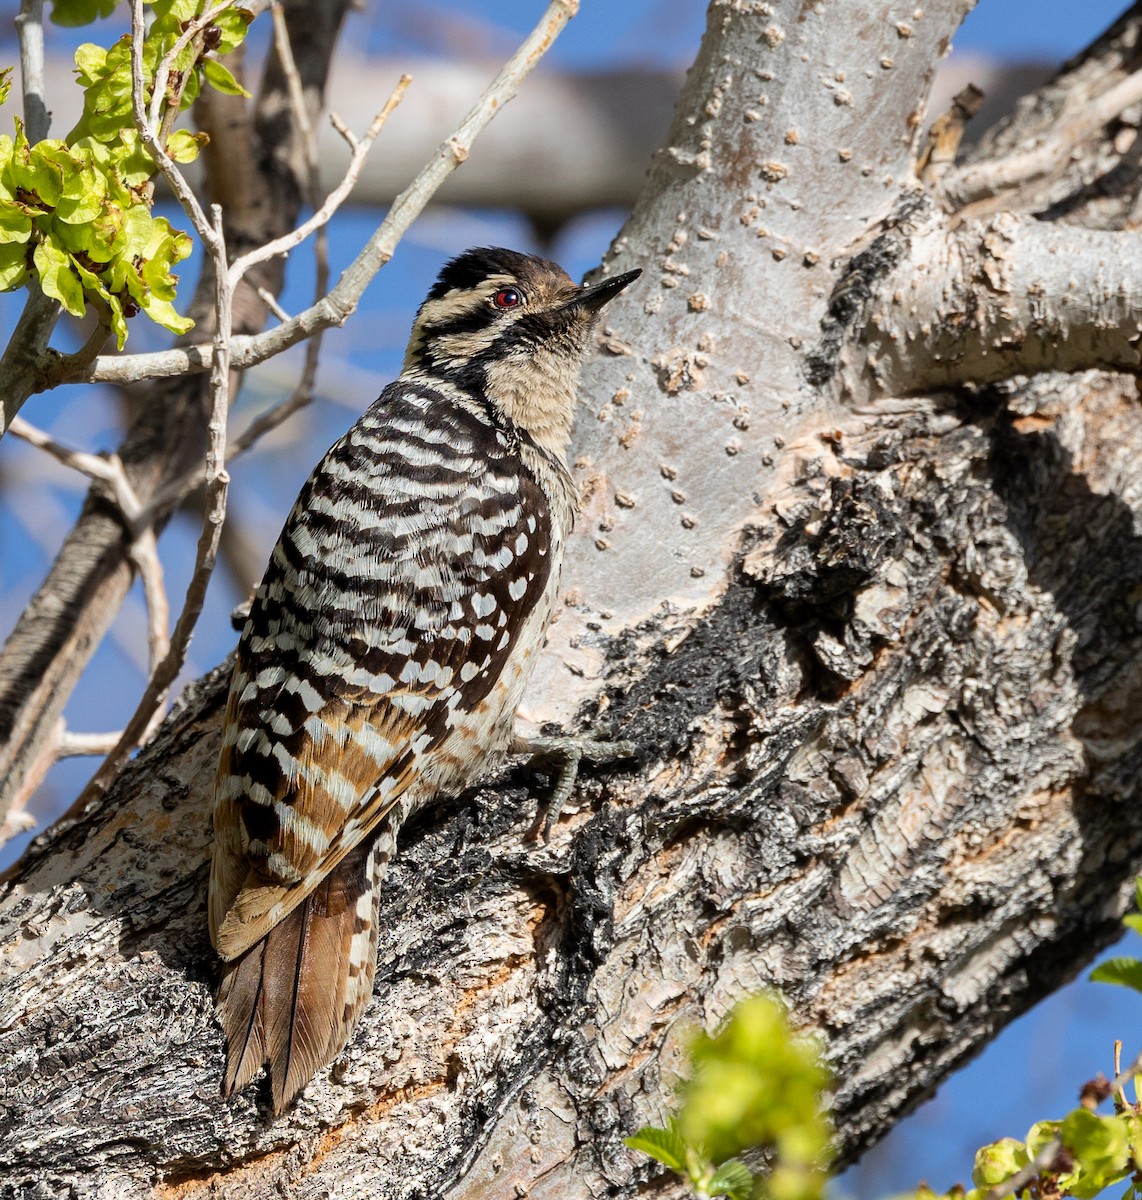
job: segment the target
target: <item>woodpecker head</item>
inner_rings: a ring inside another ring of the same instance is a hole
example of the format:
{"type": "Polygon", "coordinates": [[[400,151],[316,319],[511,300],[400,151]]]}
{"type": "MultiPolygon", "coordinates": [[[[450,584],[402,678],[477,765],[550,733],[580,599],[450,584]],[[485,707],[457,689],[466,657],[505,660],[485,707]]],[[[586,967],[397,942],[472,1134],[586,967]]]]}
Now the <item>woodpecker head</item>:
{"type": "Polygon", "coordinates": [[[418,312],[405,357],[402,373],[448,382],[493,404],[500,414],[545,448],[561,455],[569,438],[582,359],[601,308],[642,273],[636,270],[581,288],[553,261],[500,248],[471,249],[447,264],[418,312]]]}

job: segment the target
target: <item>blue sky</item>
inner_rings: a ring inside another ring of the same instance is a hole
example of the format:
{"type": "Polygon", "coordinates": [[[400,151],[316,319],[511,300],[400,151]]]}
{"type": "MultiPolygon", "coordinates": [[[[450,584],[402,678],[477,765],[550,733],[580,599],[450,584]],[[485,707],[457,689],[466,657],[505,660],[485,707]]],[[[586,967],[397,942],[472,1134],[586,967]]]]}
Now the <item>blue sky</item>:
{"type": "MultiPolygon", "coordinates": [[[[1119,1035],[1133,1048],[1142,1000],[1104,985],[1077,983],[1058,993],[1011,1027],[838,1185],[838,1194],[864,1200],[887,1196],[926,1179],[938,1190],[969,1177],[973,1148],[1005,1134],[1021,1136],[1034,1119],[1060,1114],[1073,1105],[1078,1086],[1098,1069],[1109,1072],[1112,1040],[1119,1035]]],[[[515,214],[437,210],[421,219],[346,328],[329,334],[318,402],[298,420],[292,440],[276,439],[234,469],[233,506],[244,515],[244,532],[265,554],[297,489],[320,454],[396,372],[413,309],[445,256],[475,243],[537,248],[529,225],[515,214]]],[[[703,0],[587,0],[542,69],[621,69],[624,65],[685,64],[692,56],[706,19],[703,0]]],[[[0,460],[0,480],[19,501],[0,504],[0,637],[7,633],[82,499],[82,488],[61,469],[51,473],[52,486],[27,490],[45,465],[33,452],[5,441],[0,460]]],[[[539,0],[465,4],[387,0],[354,17],[351,38],[377,52],[426,51],[462,47],[494,55],[508,52],[542,9],[539,0]]],[[[981,0],[956,39],[955,52],[985,53],[1008,59],[1061,61],[1081,48],[1124,9],[1126,0],[981,0]]],[[[126,719],[139,686],[141,600],[137,590],[69,706],[68,721],[77,731],[113,728],[126,719]]],[[[90,449],[109,449],[116,441],[117,413],[115,398],[97,391],[67,389],[32,400],[26,415],[70,443],[90,449]]],[[[241,597],[222,575],[213,586],[191,653],[189,674],[198,674],[219,662],[235,641],[225,616],[241,597]]],[[[563,231],[553,252],[575,276],[597,262],[622,221],[621,212],[587,214],[563,231]]],[[[297,355],[257,371],[236,407],[236,424],[292,386],[297,355]]],[[[179,518],[162,542],[171,598],[181,596],[193,554],[194,526],[179,518]]],[[[56,769],[36,808],[46,818],[72,796],[94,767],[90,760],[73,760],[56,769]]],[[[351,258],[376,221],[370,214],[347,212],[336,223],[332,252],[335,272],[351,258]]],[[[308,267],[303,256],[282,302],[292,312],[308,302],[308,267]]],[[[132,350],[164,344],[140,319],[132,324],[132,350]]],[[[0,297],[0,325],[10,329],[17,310],[10,298],[0,297]]]]}

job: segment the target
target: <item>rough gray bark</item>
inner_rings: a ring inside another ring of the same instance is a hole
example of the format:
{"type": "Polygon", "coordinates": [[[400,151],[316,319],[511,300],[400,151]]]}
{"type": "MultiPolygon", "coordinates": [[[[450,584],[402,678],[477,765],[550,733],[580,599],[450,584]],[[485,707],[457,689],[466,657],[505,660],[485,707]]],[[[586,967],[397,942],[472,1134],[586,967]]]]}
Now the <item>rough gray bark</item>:
{"type": "MultiPolygon", "coordinates": [[[[942,213],[953,188],[921,196],[909,176],[917,113],[935,60],[966,6],[946,0],[906,23],[888,7],[714,0],[709,32],[643,199],[615,250],[614,267],[652,266],[646,286],[616,311],[587,375],[577,461],[587,494],[561,611],[529,716],[590,720],[640,744],[639,764],[587,779],[548,848],[524,845],[534,786],[518,769],[416,821],[387,885],[376,998],[351,1047],[289,1115],[272,1122],[258,1093],[218,1098],[222,1059],[203,909],[209,804],[225,671],[204,679],[98,809],[41,839],[8,879],[0,910],[5,979],[0,1021],[0,1172],[7,1194],[226,1196],[583,1197],[638,1194],[656,1171],[620,1139],[667,1108],[689,1024],[713,1025],[742,993],[773,983],[828,1041],[843,1155],[859,1153],[1010,1019],[1078,969],[1114,933],[1142,854],[1140,763],[1142,422],[1132,377],[1079,369],[1118,366],[1130,308],[1109,324],[1096,298],[1025,311],[1035,265],[992,245],[965,287],[963,354],[1008,356],[987,383],[931,395],[932,341],[885,351],[901,280],[945,259],[962,218],[942,213]],[[1072,372],[1025,378],[1010,344],[1062,309],[1072,372]]],[[[1130,111],[994,210],[1068,224],[1058,237],[1097,239],[1125,259],[1139,186],[1130,111]]],[[[1035,138],[1136,69],[1142,5],[981,148],[981,161],[1010,139],[1035,138]]],[[[1105,250],[1071,259],[1079,283],[1096,278],[1105,250]]]]}

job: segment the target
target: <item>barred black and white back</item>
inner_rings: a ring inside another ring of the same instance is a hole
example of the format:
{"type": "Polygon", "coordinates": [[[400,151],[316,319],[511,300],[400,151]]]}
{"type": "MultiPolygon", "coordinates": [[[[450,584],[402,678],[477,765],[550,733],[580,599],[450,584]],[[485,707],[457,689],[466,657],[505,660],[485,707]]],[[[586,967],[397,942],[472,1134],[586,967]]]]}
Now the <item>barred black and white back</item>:
{"type": "Polygon", "coordinates": [[[574,516],[573,490],[564,462],[581,359],[597,309],[630,279],[581,290],[547,261],[500,250],[470,252],[447,266],[417,316],[403,373],[323,459],[297,498],[259,588],[239,644],[224,730],[217,785],[210,907],[211,938],[226,963],[218,1004],[228,1043],[227,1092],[240,1088],[269,1062],[275,1110],[285,1107],[317,1069],[340,1053],[368,1001],[375,969],[377,895],[401,823],[417,806],[464,789],[508,746],[514,716],[551,615],[563,549],[574,516]]]}

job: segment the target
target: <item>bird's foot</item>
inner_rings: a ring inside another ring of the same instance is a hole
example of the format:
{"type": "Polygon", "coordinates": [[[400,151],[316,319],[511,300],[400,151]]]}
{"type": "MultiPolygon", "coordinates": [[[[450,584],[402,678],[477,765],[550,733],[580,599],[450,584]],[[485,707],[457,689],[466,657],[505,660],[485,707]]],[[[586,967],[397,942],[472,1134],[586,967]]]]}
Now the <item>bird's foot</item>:
{"type": "Polygon", "coordinates": [[[572,792],[581,760],[599,763],[634,757],[637,753],[637,746],[628,740],[606,741],[587,736],[564,736],[525,738],[517,735],[513,738],[510,749],[513,754],[527,754],[531,756],[531,766],[551,766],[557,771],[554,789],[546,802],[540,804],[535,821],[525,835],[526,840],[547,842],[564,804],[572,792]]]}

